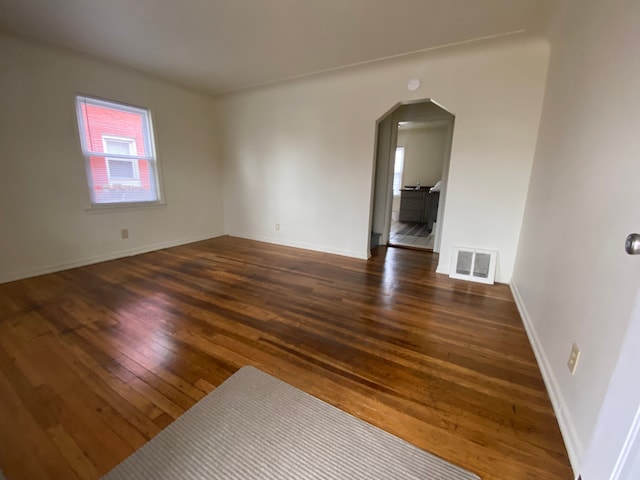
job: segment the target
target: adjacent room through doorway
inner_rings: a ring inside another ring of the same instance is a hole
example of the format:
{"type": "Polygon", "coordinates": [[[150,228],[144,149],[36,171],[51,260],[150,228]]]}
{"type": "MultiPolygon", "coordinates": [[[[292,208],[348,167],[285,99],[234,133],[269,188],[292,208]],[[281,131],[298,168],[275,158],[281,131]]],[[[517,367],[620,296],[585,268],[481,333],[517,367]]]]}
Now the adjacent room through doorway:
{"type": "Polygon", "coordinates": [[[447,152],[448,134],[448,125],[446,121],[439,120],[430,122],[401,121],[398,125],[397,145],[395,150],[392,213],[389,240],[390,245],[432,250],[434,246],[434,237],[445,156],[447,152]]]}
{"type": "Polygon", "coordinates": [[[377,130],[375,177],[372,211],[370,244],[371,248],[383,245],[421,249],[438,253],[444,221],[444,210],[454,119],[452,114],[430,99],[398,105],[379,120],[377,130]]]}

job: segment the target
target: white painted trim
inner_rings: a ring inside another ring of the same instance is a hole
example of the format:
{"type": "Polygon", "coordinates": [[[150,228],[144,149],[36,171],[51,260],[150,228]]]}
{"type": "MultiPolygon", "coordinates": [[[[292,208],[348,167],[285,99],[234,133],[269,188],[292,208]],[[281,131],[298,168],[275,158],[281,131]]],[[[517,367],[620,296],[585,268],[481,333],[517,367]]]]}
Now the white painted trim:
{"type": "MultiPolygon", "coordinates": [[[[442,236],[444,223],[444,210],[446,202],[448,187],[449,174],[452,150],[455,117],[447,119],[447,134],[446,147],[443,160],[443,166],[441,180],[441,186],[439,196],[439,202],[436,217],[437,221],[436,222],[434,234],[434,245],[433,249],[434,253],[441,253],[442,236]]],[[[439,263],[438,268],[442,262],[442,256],[440,256],[438,262],[439,263]]]]}
{"type": "Polygon", "coordinates": [[[182,245],[218,237],[226,235],[224,233],[210,233],[176,240],[153,244],[91,257],[87,257],[82,259],[34,268],[12,273],[0,275],[0,284],[8,282],[79,267],[130,256],[182,245]]]}
{"type": "Polygon", "coordinates": [[[449,121],[447,116],[443,116],[442,120],[415,121],[408,121],[404,122],[400,121],[398,127],[400,131],[407,131],[425,129],[429,129],[448,126],[449,121]]]}
{"type": "Polygon", "coordinates": [[[436,269],[436,273],[440,274],[449,275],[449,264],[444,265],[445,262],[439,260],[438,265],[436,269]]]}
{"type": "MultiPolygon", "coordinates": [[[[393,182],[394,174],[395,154],[397,146],[398,130],[398,122],[397,113],[394,111],[391,116],[390,142],[384,160],[387,164],[387,173],[386,186],[384,191],[385,199],[384,204],[385,210],[383,227],[379,245],[388,245],[390,237],[390,233],[392,221],[393,199],[393,182]]],[[[404,176],[404,164],[403,166],[403,178],[404,176]]]]}
{"type": "Polygon", "coordinates": [[[579,470],[580,462],[584,452],[584,448],[577,434],[574,423],[569,412],[567,412],[565,407],[566,403],[563,397],[557,381],[536,331],[533,323],[520,294],[517,286],[514,282],[510,282],[509,285],[533,350],[556,416],[574,474],[577,475],[579,470]]]}
{"type": "Polygon", "coordinates": [[[278,245],[326,253],[364,260],[368,260],[369,256],[368,252],[361,253],[353,251],[329,248],[324,246],[300,242],[291,242],[279,240],[272,237],[256,235],[249,235],[238,233],[233,233],[229,232],[228,235],[234,237],[258,241],[278,245]]]}
{"type": "Polygon", "coordinates": [[[629,456],[632,451],[637,450],[636,445],[640,444],[640,408],[637,409],[632,425],[626,438],[618,458],[611,476],[611,480],[619,480],[622,478],[623,470],[626,467],[629,460],[629,456]]]}

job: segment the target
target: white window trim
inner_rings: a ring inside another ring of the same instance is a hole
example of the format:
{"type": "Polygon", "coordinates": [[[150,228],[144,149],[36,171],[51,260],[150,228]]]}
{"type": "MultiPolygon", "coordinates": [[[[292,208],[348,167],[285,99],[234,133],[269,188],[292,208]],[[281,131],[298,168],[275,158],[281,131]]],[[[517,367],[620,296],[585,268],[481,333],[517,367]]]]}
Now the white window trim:
{"type": "Polygon", "coordinates": [[[105,155],[105,165],[110,186],[117,185],[140,186],[141,184],[138,159],[133,157],[137,157],[136,139],[129,137],[122,137],[110,135],[103,135],[102,138],[103,148],[105,155]],[[130,180],[124,180],[116,177],[112,177],[109,162],[111,160],[129,161],[132,162],[134,178],[130,180]],[[132,157],[123,156],[117,156],[117,157],[109,155],[107,144],[108,140],[126,143],[129,147],[129,154],[132,157]]]}
{"type": "Polygon", "coordinates": [[[393,192],[392,192],[394,196],[400,196],[400,190],[402,189],[403,185],[404,170],[405,156],[406,151],[404,146],[398,145],[394,152],[394,161],[393,166],[394,170],[393,175],[393,184],[392,188],[393,192]],[[400,171],[401,172],[396,172],[396,164],[398,157],[398,152],[401,151],[402,163],[402,167],[400,171]],[[399,173],[398,189],[395,188],[396,184],[396,177],[397,173],[399,173]]]}

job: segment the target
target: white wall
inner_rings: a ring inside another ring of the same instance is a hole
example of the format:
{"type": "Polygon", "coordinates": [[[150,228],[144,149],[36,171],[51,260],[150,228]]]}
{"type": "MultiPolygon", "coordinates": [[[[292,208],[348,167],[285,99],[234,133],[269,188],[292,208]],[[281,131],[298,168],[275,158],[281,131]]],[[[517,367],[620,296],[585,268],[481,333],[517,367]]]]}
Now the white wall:
{"type": "Polygon", "coordinates": [[[403,185],[415,185],[417,181],[424,186],[432,186],[442,178],[443,163],[447,144],[448,127],[445,125],[429,126],[407,129],[399,129],[397,145],[405,148],[403,176],[403,185]]]}
{"type": "Polygon", "coordinates": [[[0,282],[155,248],[218,235],[224,233],[220,169],[218,165],[218,147],[215,135],[215,101],[209,97],[167,84],[144,75],[55,49],[0,35],[0,213],[1,223],[0,246],[0,282]],[[90,202],[83,160],[78,142],[74,103],[77,92],[151,108],[157,140],[157,150],[162,174],[166,206],[152,208],[111,210],[99,213],[86,212],[90,202]],[[120,228],[129,228],[130,239],[120,240],[120,228]]]}
{"type": "Polygon", "coordinates": [[[630,318],[634,298],[640,284],[640,257],[630,257],[622,251],[626,234],[640,230],[640,202],[637,197],[640,174],[640,88],[640,57],[636,51],[640,41],[640,2],[586,0],[570,2],[567,11],[558,21],[551,37],[551,61],[540,134],[532,174],[513,284],[551,393],[574,467],[580,464],[584,448],[590,439],[630,318]],[[569,374],[566,363],[573,340],[583,351],[574,377],[569,374]]]}
{"type": "Polygon", "coordinates": [[[496,249],[500,252],[498,281],[510,281],[521,223],[541,110],[548,57],[547,42],[512,39],[508,42],[486,42],[370,64],[230,95],[222,99],[225,146],[225,220],[229,234],[366,258],[373,168],[375,121],[398,102],[431,97],[456,115],[440,270],[447,273],[452,245],[459,244],[496,249]],[[422,86],[417,92],[408,93],[405,82],[414,75],[422,79],[422,86]],[[281,232],[275,232],[274,223],[281,223],[281,232]]]}

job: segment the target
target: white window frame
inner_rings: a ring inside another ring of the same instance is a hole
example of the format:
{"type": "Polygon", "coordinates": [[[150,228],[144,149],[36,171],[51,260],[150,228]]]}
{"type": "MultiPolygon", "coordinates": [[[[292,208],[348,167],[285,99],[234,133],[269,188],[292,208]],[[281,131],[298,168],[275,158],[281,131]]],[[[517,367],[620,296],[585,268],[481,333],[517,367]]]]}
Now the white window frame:
{"type": "Polygon", "coordinates": [[[150,110],[145,108],[85,95],[79,94],[75,96],[78,131],[78,136],[80,140],[80,146],[85,162],[85,168],[88,187],[92,205],[87,210],[110,208],[164,205],[161,186],[161,171],[156,152],[156,142],[150,110]],[[143,120],[143,140],[145,151],[145,155],[138,154],[136,145],[134,140],[132,155],[107,154],[105,146],[104,137],[122,140],[131,141],[131,137],[119,137],[115,135],[103,135],[102,146],[102,151],[92,151],[85,134],[82,104],[94,105],[140,114],[143,120]],[[129,200],[124,198],[120,200],[98,201],[94,187],[91,161],[91,157],[101,157],[105,159],[107,173],[110,186],[122,186],[139,187],[142,182],[140,178],[139,161],[143,160],[147,162],[150,187],[155,196],[149,200],[129,200]],[[127,185],[127,181],[111,180],[107,158],[131,160],[135,161],[135,170],[138,181],[127,185]]]}
{"type": "Polygon", "coordinates": [[[400,191],[402,187],[404,170],[405,150],[405,146],[397,146],[395,150],[394,161],[393,186],[393,196],[400,196],[400,191]],[[401,163],[400,170],[397,169],[399,158],[401,163]]]}
{"type": "Polygon", "coordinates": [[[120,185],[139,186],[141,185],[139,168],[137,156],[136,138],[107,135],[102,135],[103,150],[105,154],[106,170],[110,185],[120,185]],[[112,176],[109,161],[111,160],[124,161],[128,161],[132,163],[133,177],[132,179],[124,179],[112,176]],[[110,141],[120,142],[127,145],[129,150],[128,157],[106,155],[113,153],[108,151],[108,142],[110,141]]]}

